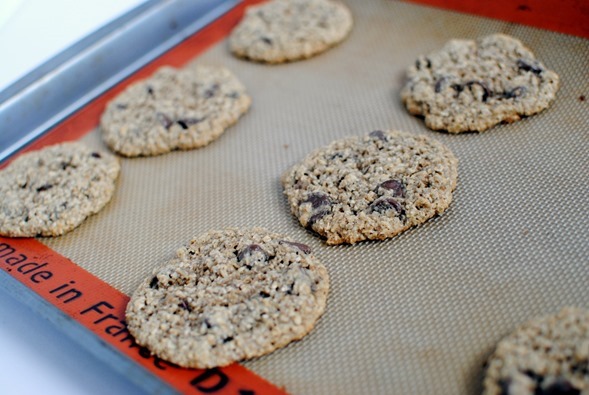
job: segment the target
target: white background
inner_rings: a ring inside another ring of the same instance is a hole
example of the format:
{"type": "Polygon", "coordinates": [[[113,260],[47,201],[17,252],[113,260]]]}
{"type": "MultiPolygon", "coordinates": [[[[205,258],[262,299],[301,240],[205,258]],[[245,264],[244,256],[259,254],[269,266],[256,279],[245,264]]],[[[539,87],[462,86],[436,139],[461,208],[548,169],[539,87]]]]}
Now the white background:
{"type": "Polygon", "coordinates": [[[50,58],[115,17],[131,9],[146,0],[0,0],[0,91],[50,58]]]}
{"type": "Polygon", "coordinates": [[[142,394],[143,392],[130,381],[88,352],[77,343],[58,330],[56,326],[11,296],[4,290],[0,290],[0,394],[5,395],[57,394],[68,395],[142,394]]]}
{"type": "MultiPolygon", "coordinates": [[[[67,395],[141,394],[142,391],[120,374],[95,357],[60,331],[51,323],[0,289],[0,395],[56,394],[67,395]]],[[[145,0],[0,0],[0,91],[48,59],[105,23],[145,0]]]]}

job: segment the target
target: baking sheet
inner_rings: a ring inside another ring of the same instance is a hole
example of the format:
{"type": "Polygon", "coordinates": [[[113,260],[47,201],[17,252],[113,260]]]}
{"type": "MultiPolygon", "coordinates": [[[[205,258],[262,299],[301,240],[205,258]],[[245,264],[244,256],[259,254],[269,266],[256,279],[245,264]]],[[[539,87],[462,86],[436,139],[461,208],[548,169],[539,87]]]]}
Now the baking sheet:
{"type": "MultiPolygon", "coordinates": [[[[100,214],[92,217],[73,232],[59,238],[43,238],[42,242],[128,295],[154,267],[172,257],[178,247],[200,233],[229,226],[262,226],[310,245],[329,270],[332,284],[326,313],[309,336],[267,356],[243,364],[293,394],[424,393],[454,394],[479,392],[484,363],[497,341],[521,322],[539,314],[555,312],[565,305],[589,306],[588,187],[588,151],[589,103],[581,98],[589,96],[589,49],[588,40],[502,22],[398,2],[384,1],[348,1],[356,22],[349,39],[331,51],[306,61],[276,66],[256,64],[232,58],[224,41],[194,60],[195,63],[227,65],[245,84],[254,101],[249,113],[215,142],[205,148],[149,158],[122,159],[122,172],[114,199],[100,214]],[[329,247],[292,218],[278,180],[281,173],[312,150],[337,138],[391,128],[435,137],[450,147],[460,160],[458,186],[448,212],[391,240],[329,247]],[[474,38],[499,31],[520,38],[547,66],[561,75],[561,88],[552,107],[538,115],[510,125],[501,125],[481,134],[450,135],[427,130],[422,121],[408,114],[399,99],[405,69],[419,55],[436,49],[452,38],[474,38]]],[[[82,139],[94,146],[103,146],[96,130],[82,139]]]]}

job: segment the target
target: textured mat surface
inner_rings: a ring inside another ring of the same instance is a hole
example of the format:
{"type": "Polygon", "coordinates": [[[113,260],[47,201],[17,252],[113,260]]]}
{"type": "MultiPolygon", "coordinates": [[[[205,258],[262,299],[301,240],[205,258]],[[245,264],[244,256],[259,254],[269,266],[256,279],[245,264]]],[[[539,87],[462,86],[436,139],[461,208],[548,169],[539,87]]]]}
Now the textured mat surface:
{"type": "MultiPolygon", "coordinates": [[[[245,83],[254,101],[251,110],[218,140],[205,148],[155,157],[122,160],[122,173],[114,199],[106,208],[69,235],[41,241],[129,295],[151,269],[174,255],[174,251],[196,234],[228,226],[263,226],[309,244],[331,272],[332,286],[326,313],[308,338],[245,365],[293,394],[358,393],[417,394],[466,394],[479,392],[484,362],[498,340],[523,321],[540,314],[555,312],[565,305],[589,306],[589,198],[589,143],[589,44],[587,40],[512,24],[393,1],[348,1],[355,17],[355,27],[347,42],[311,60],[277,66],[260,65],[232,58],[224,41],[194,61],[228,66],[245,83]],[[300,227],[289,211],[278,180],[281,173],[311,150],[340,137],[393,128],[434,137],[448,145],[460,159],[458,187],[451,208],[441,216],[388,241],[330,247],[300,227]],[[552,107],[536,116],[480,134],[451,135],[427,130],[422,121],[407,114],[399,99],[405,69],[418,55],[438,48],[451,38],[473,38],[499,31],[522,39],[548,67],[560,73],[562,86],[552,107]]],[[[102,145],[95,131],[83,139],[94,145],[102,145]]]]}

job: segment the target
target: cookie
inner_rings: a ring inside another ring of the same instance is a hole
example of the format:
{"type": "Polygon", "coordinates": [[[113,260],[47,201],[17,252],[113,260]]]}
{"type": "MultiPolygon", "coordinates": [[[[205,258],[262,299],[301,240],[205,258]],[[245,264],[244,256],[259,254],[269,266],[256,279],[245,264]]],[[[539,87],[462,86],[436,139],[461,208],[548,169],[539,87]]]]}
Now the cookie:
{"type": "Polygon", "coordinates": [[[476,40],[451,40],[440,50],[418,58],[414,65],[409,68],[407,81],[401,93],[403,102],[410,113],[425,117],[426,126],[434,130],[443,130],[453,133],[472,131],[482,132],[502,122],[510,123],[548,108],[554,99],[559,86],[559,76],[553,71],[549,70],[518,40],[507,35],[495,34],[476,40]]]}
{"type": "Polygon", "coordinates": [[[128,327],[138,344],[145,346],[159,357],[184,367],[197,368],[210,368],[264,355],[306,335],[312,328],[325,309],[329,283],[327,271],[306,245],[292,241],[288,237],[257,228],[244,230],[232,229],[213,231],[192,239],[188,245],[178,250],[177,257],[158,269],[137,288],[126,309],[128,327]]]}
{"type": "Polygon", "coordinates": [[[352,29],[353,22],[352,15],[348,8],[339,2],[328,0],[274,0],[267,3],[247,8],[244,18],[232,32],[229,39],[229,46],[233,54],[239,57],[261,62],[274,63],[280,63],[308,58],[318,54],[343,41],[352,29]]]}
{"type": "Polygon", "coordinates": [[[499,342],[496,350],[489,360],[484,383],[484,395],[584,395],[589,394],[589,311],[579,308],[568,307],[554,315],[532,320],[518,328],[515,332],[499,342]]]}
{"type": "Polygon", "coordinates": [[[115,188],[115,182],[121,169],[117,158],[110,154],[94,151],[81,143],[64,143],[21,155],[0,172],[0,235],[14,237],[57,236],[67,233],[82,223],[87,217],[100,211],[112,198],[115,188]]]}
{"type": "Polygon", "coordinates": [[[363,137],[351,137],[336,141],[314,152],[282,175],[282,183],[292,211],[302,225],[325,237],[327,244],[354,243],[365,240],[380,240],[389,238],[446,210],[452,200],[452,194],[457,182],[457,160],[451,151],[439,142],[429,138],[396,131],[375,131],[363,137]]]}
{"type": "Polygon", "coordinates": [[[181,70],[163,66],[150,78],[133,84],[108,104],[101,118],[102,138],[113,151],[128,157],[157,155],[176,150],[186,150],[202,147],[216,139],[230,126],[237,122],[238,118],[248,110],[251,100],[240,81],[228,70],[223,67],[198,66],[181,70]]]}

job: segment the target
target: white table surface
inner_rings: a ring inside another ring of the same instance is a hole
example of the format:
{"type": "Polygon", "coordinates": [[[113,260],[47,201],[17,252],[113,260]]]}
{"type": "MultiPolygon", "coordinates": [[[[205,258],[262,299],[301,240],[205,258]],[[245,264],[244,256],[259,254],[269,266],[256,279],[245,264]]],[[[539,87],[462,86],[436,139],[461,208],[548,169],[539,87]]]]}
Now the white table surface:
{"type": "Polygon", "coordinates": [[[143,391],[119,373],[91,354],[73,340],[58,330],[53,324],[37,314],[29,307],[16,300],[5,291],[0,289],[0,394],[7,395],[55,394],[68,395],[143,394],[143,391]]]}
{"type": "Polygon", "coordinates": [[[0,91],[10,84],[26,74],[36,67],[114,18],[144,2],[146,0],[0,0],[0,68],[0,91]]]}
{"type": "MultiPolygon", "coordinates": [[[[0,395],[56,394],[67,395],[142,394],[141,390],[127,379],[88,352],[73,340],[61,332],[50,322],[0,289],[0,395]]],[[[145,0],[0,0],[0,91],[36,67],[98,27],[135,6],[145,0]]]]}

